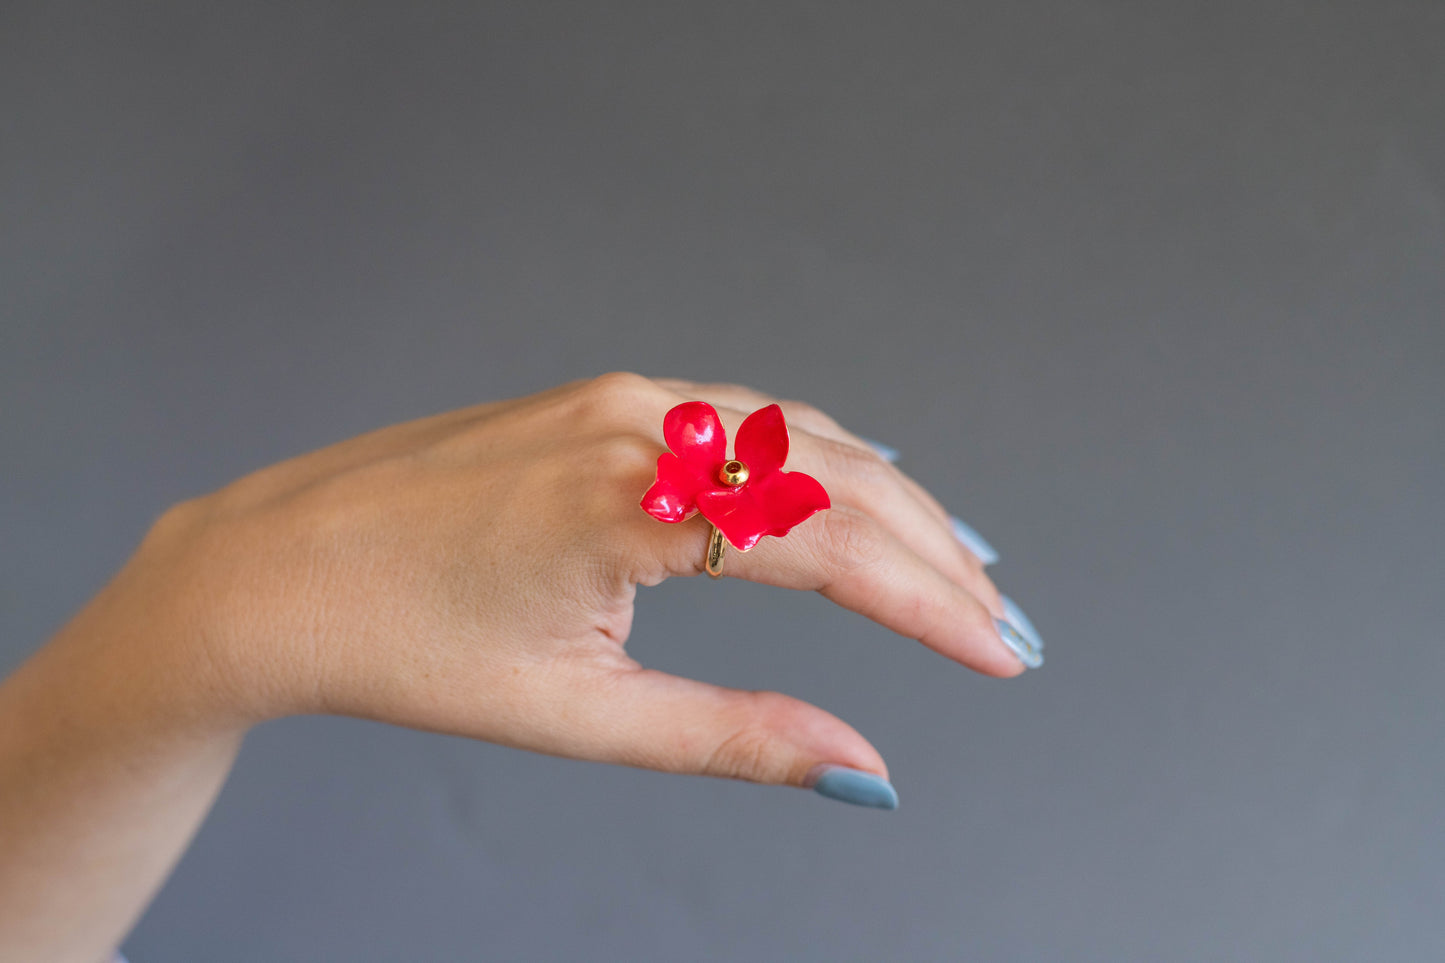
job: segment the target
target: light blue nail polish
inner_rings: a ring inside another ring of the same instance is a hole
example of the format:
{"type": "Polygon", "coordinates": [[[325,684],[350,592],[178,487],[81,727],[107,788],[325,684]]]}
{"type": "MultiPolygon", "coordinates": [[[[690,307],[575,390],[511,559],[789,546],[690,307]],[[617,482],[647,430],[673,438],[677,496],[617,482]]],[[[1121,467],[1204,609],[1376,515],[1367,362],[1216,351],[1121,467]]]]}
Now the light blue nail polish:
{"type": "Polygon", "coordinates": [[[1027,668],[1037,668],[1042,665],[1044,660],[1042,650],[1012,625],[1003,619],[995,619],[995,624],[1001,638],[1027,668]]]}
{"type": "Polygon", "coordinates": [[[836,765],[824,771],[813,786],[813,790],[823,796],[855,805],[890,810],[898,809],[898,796],[893,786],[886,780],[872,773],[836,765]]]}
{"type": "Polygon", "coordinates": [[[862,439],[871,447],[880,458],[890,463],[894,463],[900,458],[900,452],[896,449],[878,442],[867,439],[862,439]]]}
{"type": "Polygon", "coordinates": [[[1015,601],[1006,595],[1001,596],[1006,619],[1036,647],[1041,650],[1046,646],[1032,622],[1015,601]]]}
{"type": "Polygon", "coordinates": [[[956,516],[949,516],[954,535],[961,542],[986,566],[996,563],[1000,557],[998,552],[976,531],[956,516]]]}

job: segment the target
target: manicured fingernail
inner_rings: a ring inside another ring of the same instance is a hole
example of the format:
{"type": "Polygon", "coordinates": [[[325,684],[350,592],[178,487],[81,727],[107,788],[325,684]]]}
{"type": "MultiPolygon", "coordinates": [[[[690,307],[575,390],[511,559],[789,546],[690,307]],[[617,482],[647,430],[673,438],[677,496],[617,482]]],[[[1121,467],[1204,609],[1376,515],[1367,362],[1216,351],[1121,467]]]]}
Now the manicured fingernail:
{"type": "Polygon", "coordinates": [[[860,770],[836,765],[818,767],[814,772],[812,789],[820,795],[854,805],[891,810],[898,809],[898,796],[892,785],[880,776],[860,770]]]}
{"type": "Polygon", "coordinates": [[[1005,613],[1005,618],[1038,649],[1042,650],[1046,645],[1032,622],[1014,600],[1006,595],[1001,595],[1005,613]]]}
{"type": "Polygon", "coordinates": [[[881,458],[890,463],[896,462],[900,456],[900,452],[896,449],[878,442],[867,439],[863,439],[876,453],[881,458]]]}
{"type": "Polygon", "coordinates": [[[950,516],[951,525],[955,537],[961,542],[986,566],[996,563],[1000,557],[998,552],[976,531],[956,516],[950,516]]]}
{"type": "Polygon", "coordinates": [[[1036,668],[1042,665],[1044,660],[1041,648],[1037,646],[1010,623],[1002,619],[995,619],[996,627],[1002,640],[1014,653],[1027,668],[1036,668]]]}

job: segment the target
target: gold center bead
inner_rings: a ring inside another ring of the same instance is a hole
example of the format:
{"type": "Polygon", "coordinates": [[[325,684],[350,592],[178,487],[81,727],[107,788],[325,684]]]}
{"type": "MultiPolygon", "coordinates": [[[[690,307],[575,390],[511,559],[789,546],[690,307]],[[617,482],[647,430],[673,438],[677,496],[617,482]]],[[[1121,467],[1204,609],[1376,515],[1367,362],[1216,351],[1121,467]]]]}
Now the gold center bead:
{"type": "Polygon", "coordinates": [[[749,469],[743,462],[732,460],[725,463],[719,471],[719,480],[724,484],[731,487],[736,487],[745,483],[749,476],[749,469]]]}

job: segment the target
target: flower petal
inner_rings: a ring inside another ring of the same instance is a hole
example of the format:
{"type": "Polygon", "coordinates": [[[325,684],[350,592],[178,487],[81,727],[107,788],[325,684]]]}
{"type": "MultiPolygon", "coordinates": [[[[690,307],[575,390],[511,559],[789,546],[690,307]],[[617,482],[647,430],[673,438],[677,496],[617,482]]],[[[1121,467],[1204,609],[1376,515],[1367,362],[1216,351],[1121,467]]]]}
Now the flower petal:
{"type": "Polygon", "coordinates": [[[710,484],[706,476],[697,471],[694,465],[667,451],[658,458],[657,479],[641,499],[641,507],[656,519],[666,522],[680,522],[690,517],[699,510],[696,502],[697,494],[710,484]]]}
{"type": "Polygon", "coordinates": [[[715,409],[705,402],[693,401],[678,405],[667,412],[664,419],[664,438],[669,448],[680,458],[711,474],[726,460],[726,438],[725,429],[715,409]]]}
{"type": "Polygon", "coordinates": [[[697,505],[704,517],[721,531],[730,543],[740,551],[748,551],[765,535],[782,536],[816,512],[830,507],[830,500],[822,485],[815,479],[801,472],[783,472],[779,471],[735,489],[703,490],[695,495],[697,505]]]}
{"type": "Polygon", "coordinates": [[[775,403],[751,413],[740,427],[735,440],[736,457],[747,465],[752,479],[758,480],[780,469],[786,460],[789,448],[788,432],[781,408],[775,403]]]}

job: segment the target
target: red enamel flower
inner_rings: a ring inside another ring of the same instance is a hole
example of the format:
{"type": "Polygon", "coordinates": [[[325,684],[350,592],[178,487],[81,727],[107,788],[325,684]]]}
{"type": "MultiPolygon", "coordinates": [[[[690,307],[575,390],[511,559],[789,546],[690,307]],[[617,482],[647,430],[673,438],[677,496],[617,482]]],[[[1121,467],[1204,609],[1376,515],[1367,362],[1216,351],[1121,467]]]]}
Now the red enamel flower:
{"type": "Polygon", "coordinates": [[[640,503],[651,516],[666,522],[681,522],[699,511],[739,551],[749,551],[763,535],[782,536],[816,512],[830,507],[830,500],[821,483],[805,473],[781,471],[790,445],[783,413],[776,403],[754,412],[741,424],[735,440],[735,459],[727,459],[725,429],[713,406],[697,401],[677,405],[664,416],[664,436],[670,451],[659,456],[656,480],[640,503]]]}

